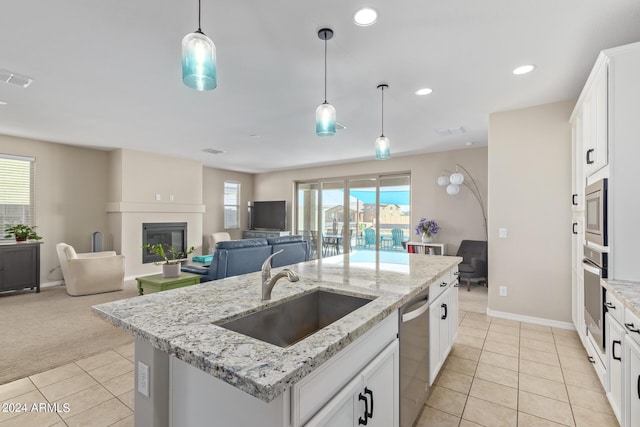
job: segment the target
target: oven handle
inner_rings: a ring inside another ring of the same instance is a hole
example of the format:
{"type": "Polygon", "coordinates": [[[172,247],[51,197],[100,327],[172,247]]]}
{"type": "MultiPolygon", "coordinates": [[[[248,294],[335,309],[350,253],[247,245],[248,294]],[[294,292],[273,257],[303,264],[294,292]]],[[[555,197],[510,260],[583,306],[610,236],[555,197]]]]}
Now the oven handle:
{"type": "Polygon", "coordinates": [[[593,266],[589,263],[587,261],[583,261],[583,266],[584,270],[601,277],[601,269],[593,266]]]}
{"type": "Polygon", "coordinates": [[[428,298],[429,297],[425,298],[424,303],[418,308],[410,312],[402,314],[402,323],[405,323],[414,319],[420,316],[426,312],[429,308],[429,303],[428,298]]]}

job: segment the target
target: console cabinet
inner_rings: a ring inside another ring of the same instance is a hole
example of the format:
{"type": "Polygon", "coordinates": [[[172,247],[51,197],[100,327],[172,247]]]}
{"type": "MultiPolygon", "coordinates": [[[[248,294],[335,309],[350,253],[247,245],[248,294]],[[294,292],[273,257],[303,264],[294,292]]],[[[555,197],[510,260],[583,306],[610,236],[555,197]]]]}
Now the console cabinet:
{"type": "Polygon", "coordinates": [[[258,238],[272,238],[284,236],[289,236],[291,231],[265,230],[244,230],[243,233],[243,239],[258,238]]]}
{"type": "Polygon", "coordinates": [[[18,290],[26,288],[30,288],[40,292],[40,242],[30,242],[18,243],[12,242],[8,243],[0,244],[0,292],[12,290],[18,290]]]}

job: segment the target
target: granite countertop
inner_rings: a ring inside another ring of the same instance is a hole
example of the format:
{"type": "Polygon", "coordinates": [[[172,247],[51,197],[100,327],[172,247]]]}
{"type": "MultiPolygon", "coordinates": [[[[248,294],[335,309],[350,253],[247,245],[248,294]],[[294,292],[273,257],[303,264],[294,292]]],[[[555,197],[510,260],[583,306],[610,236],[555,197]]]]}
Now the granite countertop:
{"type": "Polygon", "coordinates": [[[628,281],[608,279],[602,279],[606,289],[616,296],[624,305],[626,307],[637,316],[640,317],[640,281],[628,281]]]}
{"type": "MultiPolygon", "coordinates": [[[[94,312],[105,320],[130,332],[136,337],[262,400],[269,402],[352,342],[431,284],[442,274],[463,260],[459,257],[363,251],[306,262],[289,267],[300,273],[300,280],[292,283],[282,278],[274,287],[271,301],[261,301],[261,273],[257,272],[173,290],[155,293],[93,306],[94,312]],[[294,298],[319,289],[376,298],[374,300],[314,334],[286,348],[282,348],[226,329],[216,325],[294,298]]],[[[281,270],[273,268],[272,276],[281,270]]]]}

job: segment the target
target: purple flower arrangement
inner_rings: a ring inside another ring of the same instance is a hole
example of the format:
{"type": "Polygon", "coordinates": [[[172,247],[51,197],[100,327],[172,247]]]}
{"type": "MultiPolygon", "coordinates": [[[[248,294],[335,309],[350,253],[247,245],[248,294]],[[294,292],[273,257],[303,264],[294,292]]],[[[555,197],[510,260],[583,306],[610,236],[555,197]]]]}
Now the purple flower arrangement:
{"type": "Polygon", "coordinates": [[[431,237],[438,233],[439,227],[435,220],[426,220],[426,218],[421,218],[415,229],[417,235],[421,235],[425,232],[427,237],[431,237]]]}

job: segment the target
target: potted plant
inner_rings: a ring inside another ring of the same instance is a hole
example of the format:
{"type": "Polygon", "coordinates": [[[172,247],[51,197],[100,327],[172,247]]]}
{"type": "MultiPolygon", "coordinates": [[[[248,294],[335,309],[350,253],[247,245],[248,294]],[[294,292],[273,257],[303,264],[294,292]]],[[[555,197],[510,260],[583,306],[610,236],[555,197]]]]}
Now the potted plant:
{"type": "Polygon", "coordinates": [[[174,278],[179,276],[180,272],[180,260],[185,258],[190,254],[194,252],[195,248],[191,246],[186,253],[178,250],[171,246],[165,250],[165,244],[160,243],[158,244],[146,244],[142,247],[146,249],[150,252],[154,253],[162,258],[165,261],[157,264],[163,266],[163,277],[168,278],[174,278]],[[166,254],[169,253],[171,257],[166,254]]]}
{"type": "Polygon", "coordinates": [[[35,232],[36,226],[30,226],[23,224],[17,224],[15,225],[7,225],[5,228],[5,238],[9,238],[14,237],[17,242],[23,242],[29,240],[39,240],[43,238],[35,232]]]}
{"type": "Polygon", "coordinates": [[[421,239],[423,243],[428,243],[432,242],[434,236],[438,233],[439,227],[435,220],[428,220],[425,218],[421,218],[415,229],[417,235],[422,235],[422,239],[421,239]]]}

